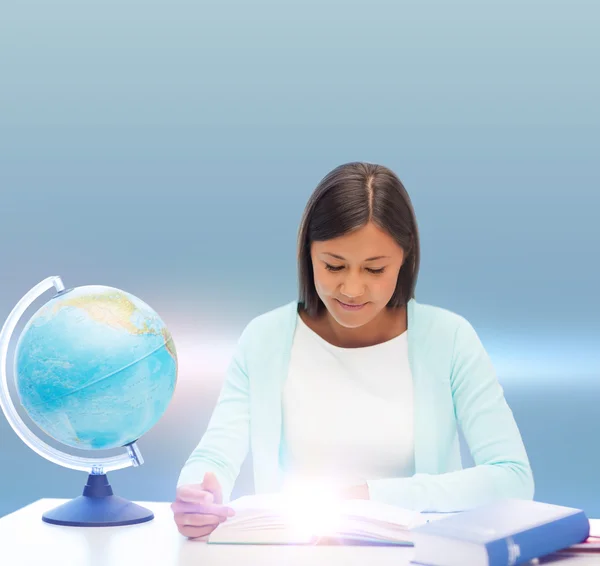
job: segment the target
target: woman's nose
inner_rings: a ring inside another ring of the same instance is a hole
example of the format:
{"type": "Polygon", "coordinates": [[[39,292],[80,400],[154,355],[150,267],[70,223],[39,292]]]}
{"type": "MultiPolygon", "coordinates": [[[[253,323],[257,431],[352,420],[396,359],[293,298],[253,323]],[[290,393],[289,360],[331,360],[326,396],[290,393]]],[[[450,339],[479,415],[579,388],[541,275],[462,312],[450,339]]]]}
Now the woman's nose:
{"type": "Polygon", "coordinates": [[[341,293],[348,298],[353,299],[361,296],[364,292],[364,287],[362,283],[357,279],[348,278],[342,285],[340,289],[341,293]]]}

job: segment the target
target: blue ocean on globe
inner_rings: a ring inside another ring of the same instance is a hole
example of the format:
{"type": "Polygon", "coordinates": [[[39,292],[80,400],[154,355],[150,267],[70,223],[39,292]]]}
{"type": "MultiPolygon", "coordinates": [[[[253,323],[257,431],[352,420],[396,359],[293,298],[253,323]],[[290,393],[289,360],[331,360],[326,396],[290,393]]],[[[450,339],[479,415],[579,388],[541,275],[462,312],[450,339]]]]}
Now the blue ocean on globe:
{"type": "Polygon", "coordinates": [[[177,355],[171,334],[155,311],[135,296],[115,288],[102,286],[81,286],[64,292],[54,297],[35,313],[24,328],[16,346],[15,361],[16,388],[22,405],[29,416],[46,434],[64,444],[79,449],[100,450],[121,447],[137,440],[152,428],[165,412],[173,396],[177,378],[177,355]]]}

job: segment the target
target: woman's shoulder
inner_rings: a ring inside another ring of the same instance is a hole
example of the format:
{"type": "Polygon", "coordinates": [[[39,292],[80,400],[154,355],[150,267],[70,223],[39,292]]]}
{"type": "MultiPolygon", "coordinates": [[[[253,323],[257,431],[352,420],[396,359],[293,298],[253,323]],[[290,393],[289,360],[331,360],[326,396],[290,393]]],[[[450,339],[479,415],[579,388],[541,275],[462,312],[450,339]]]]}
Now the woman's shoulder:
{"type": "Polygon", "coordinates": [[[447,308],[428,304],[415,303],[413,321],[417,336],[417,341],[432,343],[439,347],[445,345],[453,356],[469,355],[473,352],[478,352],[483,346],[477,331],[471,321],[465,316],[447,308]]]}
{"type": "Polygon", "coordinates": [[[409,316],[411,315],[412,321],[421,328],[429,330],[433,327],[455,330],[460,326],[465,324],[469,324],[466,318],[460,314],[447,308],[431,304],[417,302],[412,298],[408,305],[409,309],[409,316]]]}
{"type": "Polygon", "coordinates": [[[449,359],[464,356],[470,356],[474,352],[479,352],[483,346],[482,342],[473,324],[463,315],[444,307],[428,304],[414,302],[412,306],[413,343],[420,345],[421,350],[427,352],[434,349],[440,357],[444,351],[449,359]]]}
{"type": "Polygon", "coordinates": [[[262,313],[252,318],[247,324],[242,332],[242,336],[249,337],[257,337],[262,338],[270,334],[275,333],[280,334],[292,330],[295,323],[295,318],[297,314],[297,308],[298,302],[294,300],[262,313]]]}
{"type": "Polygon", "coordinates": [[[288,323],[293,320],[297,313],[298,302],[294,300],[262,313],[251,319],[248,325],[257,328],[261,328],[288,323]]]}

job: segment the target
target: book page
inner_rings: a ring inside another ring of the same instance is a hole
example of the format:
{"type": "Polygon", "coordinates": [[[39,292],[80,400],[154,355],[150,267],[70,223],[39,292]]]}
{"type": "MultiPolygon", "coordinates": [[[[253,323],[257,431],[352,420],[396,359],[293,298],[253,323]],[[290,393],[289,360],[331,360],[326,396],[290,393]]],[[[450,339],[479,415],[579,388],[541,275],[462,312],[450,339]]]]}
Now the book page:
{"type": "Polygon", "coordinates": [[[244,496],[228,504],[236,511],[236,515],[217,527],[213,539],[217,540],[244,543],[267,543],[274,540],[311,540],[315,537],[340,537],[386,541],[410,541],[409,529],[425,521],[418,512],[369,500],[339,500],[296,498],[283,493],[244,496]]]}
{"type": "Polygon", "coordinates": [[[391,525],[408,529],[425,522],[421,514],[415,511],[383,503],[370,500],[355,500],[344,500],[341,505],[342,515],[349,517],[356,517],[361,519],[365,522],[370,522],[374,524],[378,524],[391,525]]]}

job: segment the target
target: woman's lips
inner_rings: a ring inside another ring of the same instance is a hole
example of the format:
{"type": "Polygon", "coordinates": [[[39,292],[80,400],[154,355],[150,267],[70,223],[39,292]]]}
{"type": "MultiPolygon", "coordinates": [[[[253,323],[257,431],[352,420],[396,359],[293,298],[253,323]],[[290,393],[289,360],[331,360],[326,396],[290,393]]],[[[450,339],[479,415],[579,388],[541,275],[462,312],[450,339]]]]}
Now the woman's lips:
{"type": "Polygon", "coordinates": [[[342,302],[337,299],[335,299],[344,310],[352,311],[356,311],[362,309],[367,303],[352,305],[347,304],[342,302]]]}

